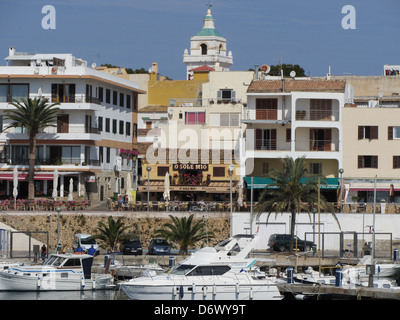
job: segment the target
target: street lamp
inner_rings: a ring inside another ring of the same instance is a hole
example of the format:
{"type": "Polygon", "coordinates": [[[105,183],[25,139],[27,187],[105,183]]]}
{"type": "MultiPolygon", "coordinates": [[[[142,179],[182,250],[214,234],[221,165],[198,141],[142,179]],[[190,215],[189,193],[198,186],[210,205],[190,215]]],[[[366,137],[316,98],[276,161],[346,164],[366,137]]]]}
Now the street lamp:
{"type": "Polygon", "coordinates": [[[147,178],[148,178],[148,182],[147,197],[147,211],[151,210],[150,209],[149,202],[149,188],[150,180],[149,180],[151,168],[150,166],[147,166],[146,169],[148,173],[147,178]]]}
{"type": "Polygon", "coordinates": [[[60,242],[60,213],[62,210],[60,206],[57,206],[55,209],[57,213],[57,234],[58,232],[57,237],[57,243],[56,247],[57,252],[61,249],[60,242]]]}
{"type": "Polygon", "coordinates": [[[233,235],[233,223],[232,218],[233,214],[232,201],[232,176],[234,168],[234,166],[235,165],[231,164],[228,169],[230,178],[230,233],[232,237],[233,235]]]}
{"type": "Polygon", "coordinates": [[[341,181],[340,184],[340,212],[343,213],[343,177],[344,169],[342,168],[340,168],[339,171],[341,181]]]}

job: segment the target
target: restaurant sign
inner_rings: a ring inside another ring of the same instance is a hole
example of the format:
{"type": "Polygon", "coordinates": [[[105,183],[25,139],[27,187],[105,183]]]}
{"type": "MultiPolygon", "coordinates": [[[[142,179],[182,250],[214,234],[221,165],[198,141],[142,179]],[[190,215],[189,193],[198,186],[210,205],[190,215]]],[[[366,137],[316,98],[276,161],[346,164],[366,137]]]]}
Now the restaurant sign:
{"type": "Polygon", "coordinates": [[[179,170],[177,171],[186,170],[198,170],[207,171],[208,169],[208,164],[189,164],[191,163],[185,164],[181,163],[179,164],[173,164],[173,170],[179,170]]]}

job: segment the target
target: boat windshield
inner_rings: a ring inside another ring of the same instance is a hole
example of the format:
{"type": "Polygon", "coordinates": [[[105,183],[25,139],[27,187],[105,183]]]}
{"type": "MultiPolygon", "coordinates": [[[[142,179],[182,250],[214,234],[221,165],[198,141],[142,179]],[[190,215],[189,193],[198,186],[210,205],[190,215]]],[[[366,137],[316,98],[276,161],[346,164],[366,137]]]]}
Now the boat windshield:
{"type": "Polygon", "coordinates": [[[88,238],[81,238],[81,244],[86,245],[90,245],[94,244],[92,245],[96,244],[96,240],[94,238],[90,237],[88,238]]]}
{"type": "Polygon", "coordinates": [[[189,271],[191,270],[196,266],[194,265],[180,264],[182,265],[179,265],[175,268],[172,271],[171,269],[171,274],[180,275],[184,275],[189,271]]]}
{"type": "Polygon", "coordinates": [[[65,258],[56,256],[50,256],[50,257],[44,264],[44,265],[48,265],[59,266],[64,262],[65,258]]]}

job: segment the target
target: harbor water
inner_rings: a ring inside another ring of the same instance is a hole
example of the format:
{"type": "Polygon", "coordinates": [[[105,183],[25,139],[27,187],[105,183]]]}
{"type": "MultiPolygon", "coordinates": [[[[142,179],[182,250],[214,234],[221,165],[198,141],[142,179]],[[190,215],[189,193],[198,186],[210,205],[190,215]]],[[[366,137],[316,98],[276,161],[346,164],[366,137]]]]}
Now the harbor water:
{"type": "Polygon", "coordinates": [[[0,291],[0,301],[11,300],[55,300],[59,301],[78,300],[129,300],[125,293],[119,290],[96,290],[92,291],[88,290],[86,291],[55,291],[33,292],[29,291],[19,292],[14,291],[12,292],[4,291],[0,291]]]}

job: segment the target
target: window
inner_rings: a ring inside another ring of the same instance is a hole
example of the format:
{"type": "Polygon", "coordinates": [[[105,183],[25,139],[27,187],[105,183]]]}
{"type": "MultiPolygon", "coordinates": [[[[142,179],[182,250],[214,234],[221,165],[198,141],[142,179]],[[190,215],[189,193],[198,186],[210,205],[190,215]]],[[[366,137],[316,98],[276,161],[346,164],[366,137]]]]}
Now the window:
{"type": "Polygon", "coordinates": [[[137,110],[138,102],[138,96],[139,95],[135,94],[133,96],[133,110],[137,110]]]}
{"type": "Polygon", "coordinates": [[[374,139],[378,139],[378,126],[358,126],[358,140],[365,139],[370,139],[370,140],[374,139]]]}
{"type": "Polygon", "coordinates": [[[106,163],[110,163],[111,162],[110,157],[110,147],[107,147],[106,150],[106,163]]]}
{"type": "Polygon", "coordinates": [[[134,123],[133,126],[133,137],[137,137],[137,123],[134,123]]]}
{"type": "Polygon", "coordinates": [[[102,149],[104,149],[101,145],[99,148],[99,161],[101,165],[104,161],[104,150],[102,149]]]}
{"type": "Polygon", "coordinates": [[[291,142],[291,130],[292,129],[288,128],[286,130],[286,142],[291,142]]]}
{"type": "Polygon", "coordinates": [[[321,175],[322,173],[322,163],[310,163],[310,168],[309,173],[312,174],[317,175],[321,175]]]}
{"type": "Polygon", "coordinates": [[[358,168],[378,168],[378,156],[366,155],[360,155],[362,156],[358,156],[358,168]]]}
{"type": "Polygon", "coordinates": [[[158,166],[157,169],[157,175],[160,176],[166,177],[165,176],[168,171],[169,173],[169,167],[167,166],[158,166]]]}
{"type": "Polygon", "coordinates": [[[103,130],[103,117],[100,117],[99,115],[98,120],[98,129],[101,133],[103,130]]]}
{"type": "Polygon", "coordinates": [[[124,107],[124,93],[120,93],[119,102],[120,107],[124,107]]]}
{"type": "Polygon", "coordinates": [[[120,120],[119,123],[119,134],[123,135],[124,133],[124,121],[120,120]]]}
{"type": "Polygon", "coordinates": [[[126,122],[126,136],[130,136],[131,134],[131,124],[130,122],[126,122]]]}
{"type": "Polygon", "coordinates": [[[269,171],[269,163],[267,162],[263,162],[262,165],[262,172],[263,174],[267,174],[269,171]]]}
{"type": "Polygon", "coordinates": [[[277,144],[277,130],[275,129],[256,129],[256,140],[255,142],[256,150],[276,150],[277,144]]]}
{"type": "Polygon", "coordinates": [[[69,133],[69,115],[67,114],[59,114],[61,115],[57,115],[57,133],[69,133]]]}
{"type": "Polygon", "coordinates": [[[388,140],[399,139],[400,139],[400,126],[389,126],[388,129],[388,140]]]}
{"type": "Polygon", "coordinates": [[[106,103],[111,103],[111,91],[110,89],[106,89],[106,103]]]}
{"type": "Polygon", "coordinates": [[[277,114],[278,100],[276,99],[256,99],[256,120],[277,120],[277,114]]]}
{"type": "Polygon", "coordinates": [[[203,55],[207,55],[207,46],[206,44],[202,44],[200,45],[201,49],[201,54],[203,55]]]}
{"type": "Polygon", "coordinates": [[[400,169],[400,156],[393,156],[393,169],[400,169]]]}
{"type": "Polygon", "coordinates": [[[78,163],[80,162],[80,146],[63,146],[62,149],[62,155],[61,162],[69,164],[78,163]]]}
{"type": "Polygon", "coordinates": [[[225,167],[213,167],[213,177],[225,177],[225,167]]]}
{"type": "Polygon", "coordinates": [[[332,100],[326,99],[311,99],[310,102],[310,120],[332,120],[332,100]]]}
{"type": "Polygon", "coordinates": [[[185,112],[185,124],[188,125],[195,125],[204,124],[205,122],[205,112],[185,112]]]}
{"type": "Polygon", "coordinates": [[[99,98],[100,102],[103,102],[103,87],[100,87],[98,88],[99,92],[98,90],[99,98]]]}
{"type": "Polygon", "coordinates": [[[131,107],[131,95],[126,95],[126,106],[129,110],[131,107]]]}
{"type": "Polygon", "coordinates": [[[113,119],[113,122],[112,133],[116,134],[117,132],[117,120],[115,119],[113,119]]]}
{"type": "Polygon", "coordinates": [[[118,93],[117,91],[113,91],[113,103],[114,105],[118,105],[118,93]]]}
{"type": "Polygon", "coordinates": [[[236,93],[234,90],[230,89],[222,89],[217,91],[217,102],[219,103],[224,102],[228,103],[235,99],[236,97],[236,93]]]}
{"type": "Polygon", "coordinates": [[[106,118],[105,123],[105,132],[110,132],[110,118],[106,118]]]}
{"type": "Polygon", "coordinates": [[[52,97],[52,101],[53,103],[60,102],[75,102],[75,84],[54,84],[53,82],[52,87],[52,93],[51,91],[52,97]]]}
{"type": "Polygon", "coordinates": [[[216,113],[210,115],[210,126],[234,126],[238,127],[240,124],[240,117],[239,113],[216,113]]]}
{"type": "Polygon", "coordinates": [[[1,84],[0,87],[0,102],[11,102],[14,100],[19,100],[22,98],[28,99],[29,95],[29,85],[27,84],[1,84]]]}

